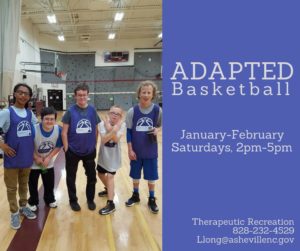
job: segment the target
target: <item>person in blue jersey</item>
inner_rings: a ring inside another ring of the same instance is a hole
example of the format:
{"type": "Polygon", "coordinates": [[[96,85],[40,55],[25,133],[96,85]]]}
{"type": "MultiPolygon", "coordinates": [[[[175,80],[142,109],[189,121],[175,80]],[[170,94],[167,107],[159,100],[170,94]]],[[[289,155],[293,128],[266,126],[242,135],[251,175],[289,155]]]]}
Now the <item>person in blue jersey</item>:
{"type": "Polygon", "coordinates": [[[139,102],[138,104],[128,110],[126,118],[128,154],[130,161],[130,176],[133,181],[133,192],[132,197],[125,203],[129,208],[135,204],[140,202],[139,191],[139,186],[141,175],[141,171],[143,170],[144,179],[148,181],[149,194],[148,207],[152,213],[158,213],[159,209],[156,203],[155,192],[155,181],[158,180],[158,155],[157,134],[161,125],[162,112],[160,107],[152,102],[156,96],[157,90],[157,86],[151,81],[142,81],[138,87],[137,91],[137,95],[139,102]]]}
{"type": "Polygon", "coordinates": [[[70,207],[74,211],[79,211],[81,210],[76,193],[76,175],[79,161],[81,160],[87,177],[86,192],[87,203],[89,210],[95,210],[96,206],[94,201],[96,181],[97,183],[95,166],[96,148],[98,133],[98,125],[101,121],[94,107],[88,104],[89,87],[85,84],[79,84],[74,91],[74,95],[76,103],[67,110],[62,119],[63,126],[62,133],[62,138],[66,161],[66,180],[68,191],[70,207]]]}
{"type": "Polygon", "coordinates": [[[35,125],[35,132],[34,145],[35,149],[34,154],[34,162],[31,168],[29,179],[29,190],[30,196],[28,200],[29,207],[32,211],[36,211],[39,203],[38,186],[38,180],[40,175],[41,175],[44,187],[44,200],[47,205],[52,208],[56,208],[57,206],[54,193],[54,183],[55,179],[54,170],[54,161],[55,157],[60,150],[62,146],[61,131],[63,130],[56,123],[57,114],[56,110],[52,107],[47,107],[42,109],[41,114],[41,123],[35,125]]]}
{"type": "Polygon", "coordinates": [[[115,211],[115,205],[113,201],[114,195],[114,178],[116,171],[120,168],[121,164],[121,145],[119,142],[125,131],[126,126],[122,119],[123,115],[123,111],[121,107],[115,105],[110,108],[108,113],[107,118],[102,121],[99,125],[99,130],[101,138],[101,142],[98,157],[98,161],[97,166],[98,176],[104,185],[105,187],[104,191],[98,193],[99,197],[107,196],[107,203],[105,207],[99,210],[99,214],[104,215],[110,214],[115,211]]]}
{"type": "Polygon", "coordinates": [[[33,143],[34,133],[33,125],[37,123],[37,119],[33,113],[28,109],[28,103],[32,95],[32,90],[27,84],[19,83],[14,87],[13,94],[13,105],[7,109],[0,111],[0,126],[5,134],[3,142],[0,142],[0,147],[4,153],[4,180],[7,191],[7,197],[11,214],[11,219],[10,224],[12,229],[19,229],[21,226],[20,213],[28,219],[35,219],[36,215],[29,209],[27,202],[28,183],[30,168],[33,163],[34,141],[33,143]],[[17,203],[17,189],[19,194],[19,200],[17,203]]]}

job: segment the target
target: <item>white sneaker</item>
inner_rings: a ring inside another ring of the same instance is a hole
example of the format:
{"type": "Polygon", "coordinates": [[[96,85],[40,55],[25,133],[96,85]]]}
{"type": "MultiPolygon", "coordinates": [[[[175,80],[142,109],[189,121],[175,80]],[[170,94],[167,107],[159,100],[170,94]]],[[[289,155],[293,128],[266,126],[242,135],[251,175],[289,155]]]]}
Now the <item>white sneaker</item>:
{"type": "Polygon", "coordinates": [[[57,202],[55,201],[51,203],[49,203],[49,207],[52,208],[57,208],[57,202]]]}
{"type": "Polygon", "coordinates": [[[34,212],[37,211],[37,205],[33,205],[27,204],[27,206],[30,210],[34,212]]]}

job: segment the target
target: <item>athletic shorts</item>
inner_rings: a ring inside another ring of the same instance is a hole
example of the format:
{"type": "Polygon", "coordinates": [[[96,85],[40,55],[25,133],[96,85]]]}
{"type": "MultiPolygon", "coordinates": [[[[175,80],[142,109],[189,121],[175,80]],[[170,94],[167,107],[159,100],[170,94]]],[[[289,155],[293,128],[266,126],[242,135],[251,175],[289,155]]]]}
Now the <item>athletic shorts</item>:
{"type": "Polygon", "coordinates": [[[98,172],[99,173],[104,174],[109,173],[113,175],[117,174],[115,173],[117,172],[112,172],[108,171],[99,165],[97,165],[96,169],[98,172]]]}
{"type": "Polygon", "coordinates": [[[131,160],[130,165],[131,169],[130,170],[130,177],[134,179],[140,179],[141,177],[141,172],[143,168],[143,173],[145,181],[146,180],[158,180],[158,169],[157,158],[154,159],[145,159],[131,160]]]}

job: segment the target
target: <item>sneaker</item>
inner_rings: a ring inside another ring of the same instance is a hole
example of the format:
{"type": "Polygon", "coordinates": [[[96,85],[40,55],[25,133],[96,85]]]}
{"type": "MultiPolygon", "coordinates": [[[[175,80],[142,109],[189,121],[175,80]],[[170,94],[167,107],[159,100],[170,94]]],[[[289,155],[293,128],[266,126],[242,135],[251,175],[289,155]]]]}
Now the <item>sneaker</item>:
{"type": "Polygon", "coordinates": [[[89,210],[95,210],[96,208],[96,203],[95,205],[94,201],[87,201],[88,206],[89,210]]]}
{"type": "Polygon", "coordinates": [[[129,207],[133,206],[135,204],[140,202],[139,193],[133,192],[133,194],[131,198],[127,200],[129,201],[125,202],[126,206],[129,207]]]}
{"type": "Polygon", "coordinates": [[[32,205],[28,204],[27,206],[32,212],[36,212],[38,207],[37,205],[32,205]]]}
{"type": "Polygon", "coordinates": [[[51,203],[49,203],[49,207],[52,208],[57,208],[57,202],[55,201],[51,203]]]}
{"type": "Polygon", "coordinates": [[[108,195],[107,189],[105,188],[106,189],[98,193],[99,198],[100,197],[104,197],[108,195]]]}
{"type": "Polygon", "coordinates": [[[28,219],[35,219],[37,217],[35,213],[32,212],[28,206],[24,206],[26,207],[22,207],[21,206],[20,211],[22,214],[23,215],[28,219]]]}
{"type": "Polygon", "coordinates": [[[11,216],[11,221],[10,225],[11,223],[11,228],[16,230],[20,228],[21,227],[20,220],[20,215],[17,211],[17,213],[12,213],[11,216]]]}
{"type": "Polygon", "coordinates": [[[77,201],[75,202],[70,202],[71,209],[74,211],[80,211],[81,209],[81,208],[77,201]]]}
{"type": "Polygon", "coordinates": [[[151,212],[155,214],[157,214],[159,210],[159,209],[156,203],[156,198],[154,197],[149,197],[148,203],[148,207],[151,212]]]}
{"type": "Polygon", "coordinates": [[[108,201],[105,207],[99,210],[99,214],[104,215],[106,215],[114,212],[115,210],[115,206],[114,202],[112,202],[108,201]]]}

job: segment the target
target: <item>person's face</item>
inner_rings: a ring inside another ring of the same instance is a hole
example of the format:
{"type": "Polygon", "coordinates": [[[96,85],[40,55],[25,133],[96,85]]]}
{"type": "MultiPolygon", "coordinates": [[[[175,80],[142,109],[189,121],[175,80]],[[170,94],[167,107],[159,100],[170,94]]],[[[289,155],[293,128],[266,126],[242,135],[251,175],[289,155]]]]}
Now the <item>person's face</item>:
{"type": "Polygon", "coordinates": [[[16,104],[20,106],[24,107],[26,104],[30,99],[30,93],[28,88],[24,86],[19,86],[15,93],[14,94],[14,95],[16,99],[16,104]]]}
{"type": "Polygon", "coordinates": [[[56,122],[55,118],[55,114],[48,114],[50,115],[45,115],[42,120],[42,125],[44,129],[48,131],[52,130],[56,122]]]}
{"type": "Polygon", "coordinates": [[[85,107],[87,105],[88,99],[88,94],[87,90],[79,90],[76,92],[75,99],[77,104],[81,107],[85,107]]]}
{"type": "Polygon", "coordinates": [[[111,125],[114,125],[120,121],[122,117],[122,110],[119,108],[113,107],[113,109],[112,107],[108,113],[109,117],[109,118],[111,125]]]}
{"type": "Polygon", "coordinates": [[[153,97],[153,87],[150,85],[146,86],[143,86],[140,91],[139,96],[140,103],[144,105],[150,105],[151,102],[153,97]]]}

